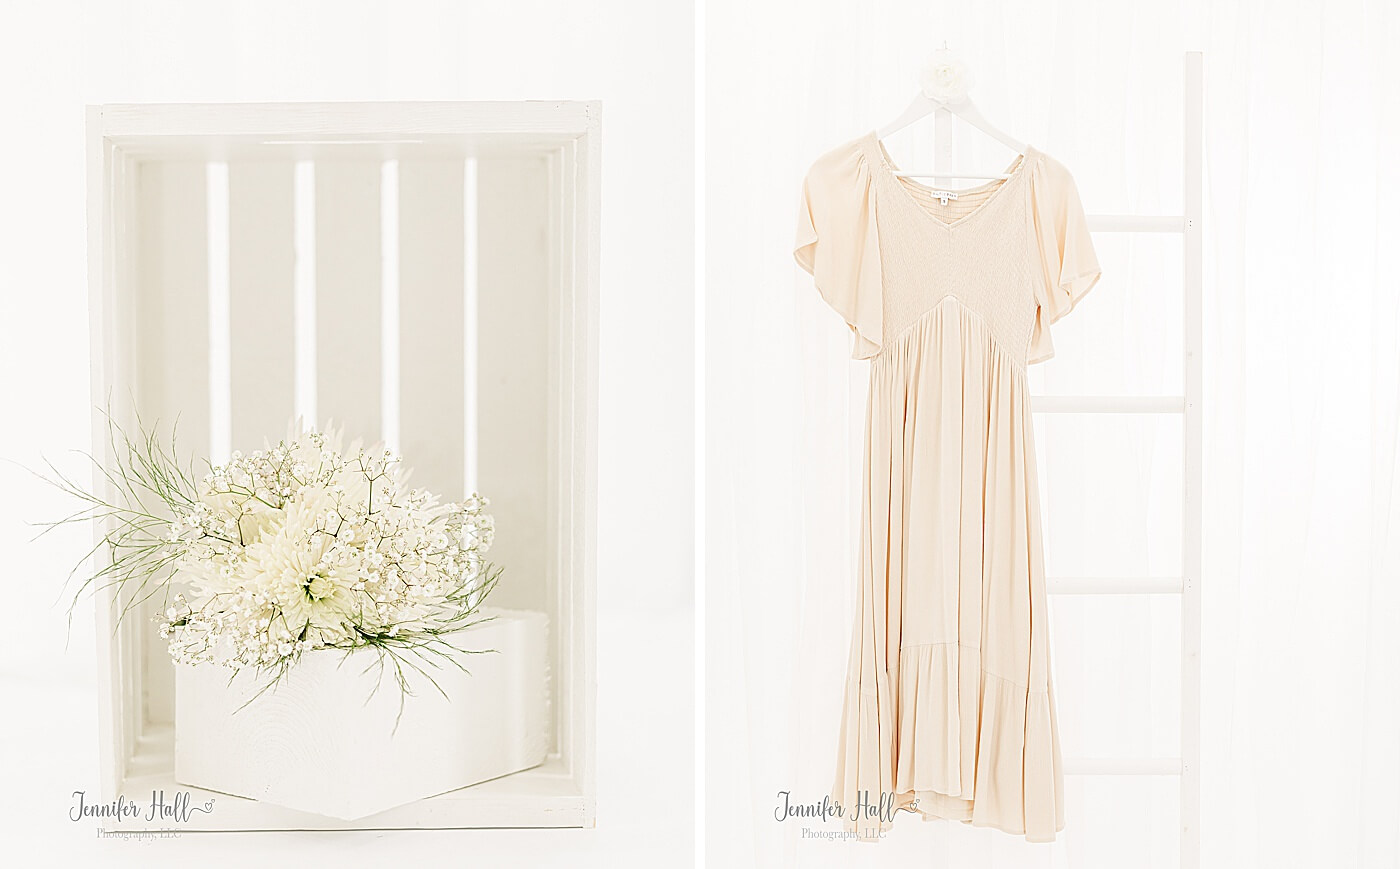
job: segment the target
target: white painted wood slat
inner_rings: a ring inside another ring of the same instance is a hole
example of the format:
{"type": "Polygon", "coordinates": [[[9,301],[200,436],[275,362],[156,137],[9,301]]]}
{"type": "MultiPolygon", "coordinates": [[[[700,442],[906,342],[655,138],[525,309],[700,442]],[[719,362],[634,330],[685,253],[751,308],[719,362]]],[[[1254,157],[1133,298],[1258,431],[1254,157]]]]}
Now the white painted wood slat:
{"type": "Polygon", "coordinates": [[[570,140],[593,129],[597,122],[587,102],[534,100],[522,102],[498,101],[441,102],[437,101],[413,101],[302,103],[166,104],[112,104],[102,107],[107,138],[122,145],[141,146],[148,137],[215,137],[221,144],[244,136],[264,143],[286,141],[309,145],[346,140],[382,141],[410,144],[492,134],[528,134],[531,141],[548,141],[553,137],[570,140]]]}
{"type": "Polygon", "coordinates": [[[318,423],[324,425],[328,420],[344,426],[347,442],[361,437],[367,445],[382,439],[381,408],[380,161],[325,160],[316,162],[316,358],[318,423]]]}
{"type": "Polygon", "coordinates": [[[1182,590],[1182,580],[1178,577],[1049,577],[1047,581],[1047,590],[1050,594],[1067,595],[1108,594],[1180,594],[1182,590]]]}
{"type": "Polygon", "coordinates": [[[1116,413],[1135,414],[1158,413],[1182,413],[1184,409],[1184,398],[1179,396],[1123,395],[1037,395],[1032,397],[1032,411],[1038,413],[1116,413]]]}
{"type": "Polygon", "coordinates": [[[1128,776],[1172,776],[1181,775],[1182,763],[1179,758],[1081,758],[1071,757],[1065,759],[1065,774],[1087,776],[1121,775],[1128,776]]]}
{"type": "Polygon", "coordinates": [[[541,606],[545,595],[544,579],[549,569],[546,546],[548,467],[547,463],[549,332],[539,327],[549,316],[549,264],[547,251],[548,179],[543,158],[485,158],[478,162],[479,211],[491,217],[480,224],[478,321],[485,325],[477,339],[480,489],[489,499],[498,527],[491,557],[515,575],[497,589],[500,607],[541,606]]]}
{"type": "Polygon", "coordinates": [[[1185,217],[1178,215],[1161,215],[1098,214],[1086,216],[1090,230],[1094,232],[1174,233],[1181,233],[1186,231],[1187,222],[1185,217]]]}
{"type": "MultiPolygon", "coordinates": [[[[137,344],[137,405],[147,426],[176,426],[177,448],[187,455],[204,456],[210,443],[208,387],[209,349],[207,275],[205,236],[206,200],[206,169],[203,161],[149,163],[139,168],[138,200],[140,281],[137,308],[143,339],[137,344]]],[[[145,720],[156,723],[172,722],[175,669],[164,644],[151,629],[155,617],[165,606],[164,596],[151,599],[143,608],[134,637],[144,659],[142,698],[145,720]]],[[[113,396],[114,403],[125,402],[126,396],[113,396]]]]}
{"type": "Polygon", "coordinates": [[[464,436],[462,351],[464,266],[463,244],[463,162],[459,160],[403,160],[399,164],[399,336],[400,436],[403,454],[411,461],[413,485],[429,488],[448,500],[459,500],[464,496],[463,440],[464,436]]]}
{"type": "MultiPolygon", "coordinates": [[[[548,608],[558,586],[552,558],[552,531],[556,526],[551,509],[551,395],[553,348],[559,329],[548,325],[555,314],[551,248],[550,163],[542,156],[480,158],[476,163],[476,212],[487,218],[477,223],[476,262],[467,262],[468,274],[476,273],[475,314],[466,320],[481,326],[464,346],[467,370],[477,372],[475,398],[477,479],[496,519],[496,537],[489,557],[506,571],[493,596],[500,607],[548,608]]],[[[561,662],[556,640],[550,644],[548,659],[551,672],[557,672],[561,662]]],[[[550,742],[556,745],[557,731],[551,719],[550,742]]]]}
{"type": "Polygon", "coordinates": [[[1203,508],[1202,419],[1204,337],[1202,327],[1203,251],[1202,227],[1203,205],[1203,54],[1197,51],[1185,54],[1184,158],[1183,191],[1187,223],[1183,244],[1185,286],[1184,293],[1185,414],[1182,419],[1184,454],[1182,568],[1183,572],[1181,681],[1182,687],[1181,729],[1182,777],[1180,792],[1181,864],[1186,869],[1197,869],[1201,861],[1200,805],[1201,729],[1201,595],[1203,508]]]}
{"type": "Polygon", "coordinates": [[[289,161],[232,163],[229,167],[229,243],[231,422],[231,449],[247,454],[285,436],[293,416],[295,387],[293,164],[289,161]]]}

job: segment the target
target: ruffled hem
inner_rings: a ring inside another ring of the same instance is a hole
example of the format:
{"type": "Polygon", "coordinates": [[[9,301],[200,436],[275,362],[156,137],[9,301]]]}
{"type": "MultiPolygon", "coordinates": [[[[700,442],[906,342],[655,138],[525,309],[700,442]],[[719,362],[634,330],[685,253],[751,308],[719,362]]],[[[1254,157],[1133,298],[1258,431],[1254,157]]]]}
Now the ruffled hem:
{"type": "Polygon", "coordinates": [[[877,839],[892,827],[894,814],[898,809],[891,776],[894,735],[888,725],[892,718],[887,679],[876,677],[881,689],[875,693],[863,691],[847,696],[841,727],[841,750],[838,757],[837,779],[833,791],[842,808],[843,829],[861,839],[877,839]]]}
{"type": "Polygon", "coordinates": [[[861,693],[843,727],[843,762],[836,789],[844,808],[845,830],[862,840],[875,840],[891,828],[900,810],[918,814],[924,820],[952,820],[1026,837],[1028,842],[1052,842],[1064,826],[1062,780],[1052,695],[1048,690],[1034,690],[982,670],[979,649],[948,643],[910,646],[901,651],[897,692],[891,712],[898,728],[881,727],[882,711],[878,693],[861,693]],[[852,734],[845,727],[856,722],[859,732],[852,734]]]}

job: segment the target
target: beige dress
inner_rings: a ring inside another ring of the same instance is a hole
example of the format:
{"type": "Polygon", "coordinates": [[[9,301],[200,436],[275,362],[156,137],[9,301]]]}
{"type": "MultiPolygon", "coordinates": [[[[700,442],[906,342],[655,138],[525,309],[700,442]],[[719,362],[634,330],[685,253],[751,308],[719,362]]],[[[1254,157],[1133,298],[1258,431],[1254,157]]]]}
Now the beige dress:
{"type": "Polygon", "coordinates": [[[1012,161],[1002,178],[940,198],[921,183],[902,177],[874,132],[825,153],[811,166],[804,183],[794,256],[853,332],[854,358],[870,360],[858,607],[844,697],[835,791],[848,830],[870,839],[890,828],[897,809],[999,829],[1038,842],[1052,841],[1064,824],[1062,767],[1052,686],[1036,466],[1026,367],[1053,355],[1049,326],[1072,310],[1099,279],[1100,271],[1075,183],[1063,164],[1032,146],[1012,161]]]}

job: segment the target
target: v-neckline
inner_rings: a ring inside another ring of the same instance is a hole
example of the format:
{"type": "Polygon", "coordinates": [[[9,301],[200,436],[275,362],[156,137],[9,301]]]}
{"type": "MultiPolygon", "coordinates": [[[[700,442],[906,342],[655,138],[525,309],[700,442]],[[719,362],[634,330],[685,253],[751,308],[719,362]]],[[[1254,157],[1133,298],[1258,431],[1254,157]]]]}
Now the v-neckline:
{"type": "Polygon", "coordinates": [[[879,168],[899,190],[902,197],[932,224],[947,232],[951,232],[979,215],[1000,198],[1003,191],[1022,177],[1039,149],[1027,143],[1025,153],[1016,155],[1003,171],[1008,177],[989,181],[983,184],[963,189],[944,188],[961,195],[991,190],[990,194],[971,211],[951,222],[942,220],[929,211],[904,184],[907,183],[931,195],[936,189],[920,183],[903,178],[896,173],[901,171],[892,159],[876,131],[872,130],[866,135],[873,157],[879,168]]]}

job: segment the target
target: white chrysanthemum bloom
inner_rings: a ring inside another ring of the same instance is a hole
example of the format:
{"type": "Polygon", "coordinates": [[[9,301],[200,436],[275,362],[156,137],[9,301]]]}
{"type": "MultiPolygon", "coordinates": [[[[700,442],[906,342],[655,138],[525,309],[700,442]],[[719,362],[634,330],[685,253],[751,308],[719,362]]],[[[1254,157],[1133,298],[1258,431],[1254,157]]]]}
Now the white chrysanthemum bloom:
{"type": "Polygon", "coordinates": [[[258,540],[245,548],[241,579],[244,586],[262,591],[278,607],[283,623],[297,639],[314,633],[324,646],[348,641],[354,634],[352,621],[356,606],[353,586],[358,578],[357,565],[334,558],[335,527],[327,528],[326,516],[335,503],[327,490],[318,486],[300,488],[284,510],[285,519],[258,540]]]}

